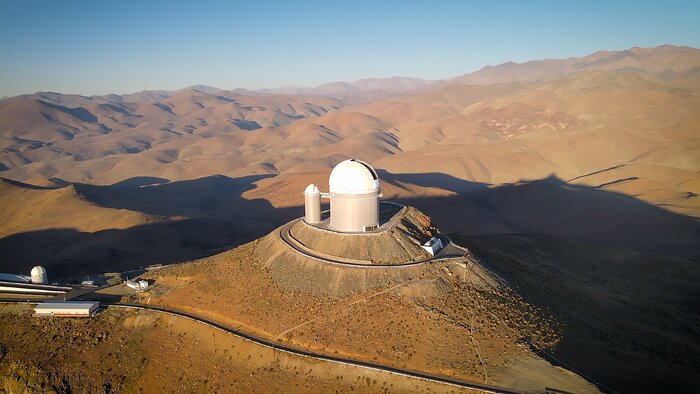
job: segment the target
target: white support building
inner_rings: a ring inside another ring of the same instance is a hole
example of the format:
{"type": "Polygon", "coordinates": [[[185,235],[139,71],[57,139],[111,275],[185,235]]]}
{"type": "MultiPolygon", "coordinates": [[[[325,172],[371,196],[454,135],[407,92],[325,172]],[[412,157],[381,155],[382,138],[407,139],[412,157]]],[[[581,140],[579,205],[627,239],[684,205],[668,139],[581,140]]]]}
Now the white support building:
{"type": "Polygon", "coordinates": [[[92,317],[99,307],[99,302],[93,301],[66,301],[64,302],[44,302],[36,305],[35,310],[35,316],[50,317],[92,317]]]}
{"type": "Polygon", "coordinates": [[[128,287],[133,289],[137,291],[142,291],[148,288],[150,286],[149,285],[148,281],[144,280],[137,280],[139,281],[133,280],[128,280],[125,282],[128,287]]]}
{"type": "Polygon", "coordinates": [[[432,237],[429,241],[422,245],[421,246],[422,248],[428,252],[431,256],[435,256],[444,246],[441,239],[434,237],[432,237]]]}

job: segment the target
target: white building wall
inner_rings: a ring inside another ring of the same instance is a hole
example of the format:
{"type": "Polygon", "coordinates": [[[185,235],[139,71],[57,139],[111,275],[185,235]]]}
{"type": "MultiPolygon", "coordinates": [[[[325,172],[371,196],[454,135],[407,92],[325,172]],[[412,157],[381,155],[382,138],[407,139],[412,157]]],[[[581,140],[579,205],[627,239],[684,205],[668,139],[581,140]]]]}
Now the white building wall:
{"type": "Polygon", "coordinates": [[[421,246],[424,250],[425,250],[432,256],[434,256],[444,247],[441,239],[434,237],[432,239],[425,244],[421,246]]]}
{"type": "Polygon", "coordinates": [[[99,302],[84,302],[46,302],[35,305],[35,316],[69,316],[82,317],[91,316],[97,309],[99,305],[99,302]]]}
{"type": "Polygon", "coordinates": [[[343,232],[361,232],[376,229],[379,223],[379,203],[378,199],[379,193],[375,192],[367,194],[343,194],[332,192],[330,194],[330,229],[343,232]]]}

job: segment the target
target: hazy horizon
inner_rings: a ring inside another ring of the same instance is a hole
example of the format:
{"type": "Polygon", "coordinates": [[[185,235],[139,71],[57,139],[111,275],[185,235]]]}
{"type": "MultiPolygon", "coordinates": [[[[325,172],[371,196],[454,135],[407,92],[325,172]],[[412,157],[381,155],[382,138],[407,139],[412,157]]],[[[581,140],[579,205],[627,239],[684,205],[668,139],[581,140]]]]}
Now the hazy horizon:
{"type": "Polygon", "coordinates": [[[612,4],[550,4],[540,7],[515,3],[478,5],[452,2],[431,3],[409,2],[360,3],[352,6],[311,2],[300,7],[285,3],[245,4],[212,2],[194,5],[183,3],[120,3],[118,7],[101,3],[79,2],[64,4],[45,2],[0,4],[0,31],[12,39],[0,42],[0,97],[44,91],[89,95],[122,94],[147,90],[173,90],[200,84],[226,89],[256,89],[317,86],[325,83],[397,76],[427,79],[444,79],[475,71],[487,65],[552,58],[579,57],[601,50],[621,50],[633,47],[653,47],[665,44],[700,47],[700,29],[694,24],[700,5],[680,2],[658,6],[628,2],[612,4]]]}

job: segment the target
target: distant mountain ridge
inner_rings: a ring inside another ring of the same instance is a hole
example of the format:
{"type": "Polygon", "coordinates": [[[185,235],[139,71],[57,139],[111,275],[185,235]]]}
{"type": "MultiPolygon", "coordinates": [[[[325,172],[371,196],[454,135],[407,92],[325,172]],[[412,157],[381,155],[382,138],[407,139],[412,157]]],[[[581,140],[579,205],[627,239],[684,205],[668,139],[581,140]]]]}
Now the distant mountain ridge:
{"type": "Polygon", "coordinates": [[[579,58],[535,60],[522,63],[508,62],[494,66],[486,66],[480,70],[451,79],[446,82],[473,85],[484,85],[500,83],[521,82],[541,82],[560,78],[580,72],[601,70],[637,73],[649,78],[667,80],[687,76],[687,74],[700,75],[700,70],[697,66],[700,62],[700,49],[682,46],[662,45],[654,48],[642,48],[636,47],[621,51],[598,51],[592,54],[579,58]]]}
{"type": "Polygon", "coordinates": [[[187,90],[214,95],[224,92],[246,95],[284,94],[289,95],[318,95],[345,98],[347,102],[358,97],[362,100],[381,98],[425,88],[434,88],[451,84],[484,85],[518,82],[542,82],[561,78],[581,72],[590,71],[616,71],[639,75],[647,79],[666,82],[697,77],[700,73],[700,49],[684,46],[661,45],[653,48],[645,48],[635,47],[620,51],[609,51],[601,50],[582,57],[572,57],[564,59],[552,59],[534,60],[521,63],[508,62],[493,66],[488,65],[477,71],[444,80],[430,80],[409,77],[367,78],[354,81],[342,81],[332,82],[313,87],[300,87],[292,86],[277,88],[251,89],[236,88],[228,90],[206,85],[194,85],[175,90],[147,90],[126,94],[114,94],[86,96],[77,94],[65,94],[48,91],[3,98],[0,102],[28,99],[39,100],[70,106],[84,105],[91,102],[106,103],[156,102],[187,90]]]}
{"type": "MultiPolygon", "coordinates": [[[[0,171],[5,178],[37,184],[54,177],[69,182],[112,184],[137,176],[154,177],[175,181],[222,174],[233,178],[252,175],[293,175],[324,172],[345,158],[356,157],[393,173],[437,173],[480,184],[504,184],[552,176],[603,187],[659,204],[670,209],[700,217],[697,131],[700,126],[700,51],[692,48],[666,46],[613,52],[600,51],[584,57],[503,64],[439,83],[407,78],[372,79],[323,85],[303,94],[260,92],[241,89],[225,90],[199,84],[175,91],[149,90],[126,95],[83,96],[41,92],[0,101],[0,171]]],[[[279,192],[296,202],[292,189],[279,192]]]]}
{"type": "Polygon", "coordinates": [[[305,95],[328,96],[334,97],[338,96],[347,98],[353,95],[371,94],[362,97],[374,97],[381,94],[406,92],[425,87],[437,82],[418,78],[393,77],[389,78],[371,78],[350,82],[333,82],[310,88],[294,87],[255,90],[239,88],[228,90],[205,85],[194,85],[175,90],[147,90],[126,94],[114,94],[86,96],[77,94],[65,94],[47,91],[20,95],[1,99],[0,103],[9,101],[28,100],[39,100],[67,106],[78,106],[90,103],[134,103],[157,102],[183,92],[190,91],[214,95],[223,93],[250,96],[279,95],[305,95]]]}
{"type": "Polygon", "coordinates": [[[438,81],[404,77],[392,77],[390,78],[368,78],[350,82],[333,82],[310,88],[294,87],[290,87],[271,89],[261,89],[262,92],[270,93],[293,94],[338,95],[353,93],[377,91],[392,92],[404,92],[422,88],[430,85],[438,81]]]}

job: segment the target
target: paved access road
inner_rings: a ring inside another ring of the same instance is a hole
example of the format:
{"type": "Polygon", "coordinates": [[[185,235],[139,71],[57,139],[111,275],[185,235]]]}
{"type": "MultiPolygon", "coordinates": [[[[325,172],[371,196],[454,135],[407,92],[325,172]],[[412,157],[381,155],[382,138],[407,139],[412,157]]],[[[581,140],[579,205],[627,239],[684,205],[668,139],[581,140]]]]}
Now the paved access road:
{"type": "Polygon", "coordinates": [[[439,383],[477,390],[488,393],[520,393],[519,391],[495,386],[464,381],[458,379],[430,374],[360,361],[348,359],[340,357],[319,354],[293,348],[268,341],[191,314],[171,309],[148,305],[134,304],[101,303],[102,306],[150,310],[158,312],[177,316],[198,322],[256,344],[272,349],[286,353],[308,358],[363,368],[371,369],[424,380],[439,383]]]}
{"type": "MultiPolygon", "coordinates": [[[[360,361],[322,354],[296,349],[265,340],[238,330],[233,329],[203,318],[184,312],[171,309],[148,305],[111,303],[101,302],[100,306],[148,310],[189,319],[235,336],[258,345],[289,354],[330,362],[391,373],[444,384],[481,391],[487,393],[495,393],[518,394],[522,392],[511,389],[465,381],[454,378],[430,374],[360,361]]],[[[26,301],[7,299],[0,299],[0,303],[15,303],[36,304],[36,301],[26,301]]]]}

